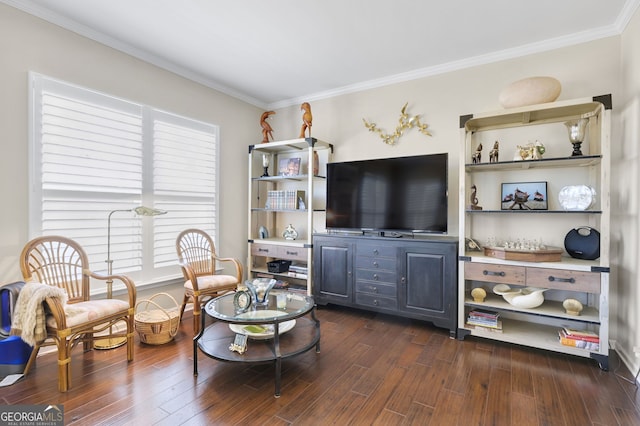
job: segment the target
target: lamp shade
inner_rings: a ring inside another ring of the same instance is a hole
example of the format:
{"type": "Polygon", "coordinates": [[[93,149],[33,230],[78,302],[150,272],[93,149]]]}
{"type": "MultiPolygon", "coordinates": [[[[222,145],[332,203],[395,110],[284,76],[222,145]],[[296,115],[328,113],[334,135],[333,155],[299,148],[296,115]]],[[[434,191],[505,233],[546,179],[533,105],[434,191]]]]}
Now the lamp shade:
{"type": "Polygon", "coordinates": [[[167,211],[158,209],[156,209],[144,206],[140,206],[133,209],[133,210],[137,215],[144,216],[151,216],[162,215],[167,213],[167,211]]]}

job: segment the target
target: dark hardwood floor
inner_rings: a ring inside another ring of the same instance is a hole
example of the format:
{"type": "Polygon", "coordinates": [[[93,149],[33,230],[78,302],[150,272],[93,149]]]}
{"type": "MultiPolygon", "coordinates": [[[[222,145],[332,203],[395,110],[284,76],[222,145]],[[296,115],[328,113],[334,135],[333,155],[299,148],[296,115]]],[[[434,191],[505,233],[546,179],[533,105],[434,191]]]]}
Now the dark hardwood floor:
{"type": "Polygon", "coordinates": [[[473,338],[462,341],[449,339],[448,331],[417,321],[337,307],[320,307],[318,311],[322,333],[320,354],[310,351],[283,363],[282,397],[274,398],[273,364],[247,365],[219,362],[199,354],[199,376],[193,377],[191,318],[184,318],[175,341],[161,346],[136,345],[134,362],[127,364],[124,347],[112,350],[83,353],[79,346],[74,352],[72,364],[72,389],[64,394],[57,391],[56,357],[54,353],[41,356],[31,374],[14,385],[0,389],[0,404],[64,404],[65,425],[233,425],[237,424],[300,425],[402,425],[640,425],[640,396],[635,386],[620,378],[633,376],[613,357],[610,372],[601,371],[595,361],[473,338]]]}

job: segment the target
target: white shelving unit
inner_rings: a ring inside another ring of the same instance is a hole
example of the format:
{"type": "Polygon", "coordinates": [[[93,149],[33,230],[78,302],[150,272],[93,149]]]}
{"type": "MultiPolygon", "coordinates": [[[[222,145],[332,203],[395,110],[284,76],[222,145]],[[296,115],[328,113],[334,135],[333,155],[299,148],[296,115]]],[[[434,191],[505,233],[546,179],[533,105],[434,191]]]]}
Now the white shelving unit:
{"type": "Polygon", "coordinates": [[[324,230],[325,224],[326,190],[326,163],[330,161],[333,150],[333,144],[312,138],[302,138],[293,140],[277,141],[249,146],[248,231],[248,264],[247,278],[262,277],[271,277],[288,282],[290,287],[311,294],[312,261],[312,235],[315,229],[324,230]],[[279,260],[291,261],[293,265],[306,269],[306,274],[300,273],[295,276],[288,271],[276,272],[269,270],[268,262],[279,260]],[[295,175],[286,175],[280,172],[280,165],[288,163],[290,159],[299,159],[299,168],[295,175]],[[299,235],[293,240],[285,239],[283,233],[290,223],[299,235]],[[270,191],[281,191],[280,194],[296,194],[275,202],[275,197],[269,195],[270,191]],[[314,151],[318,159],[318,173],[313,174],[314,151]],[[268,176],[264,176],[263,160],[268,160],[268,176]],[[266,229],[268,236],[261,235],[260,229],[266,229]]]}
{"type": "Polygon", "coordinates": [[[463,339],[468,335],[476,336],[595,359],[603,370],[608,368],[609,338],[609,265],[610,212],[609,165],[611,96],[604,96],[523,107],[460,117],[461,133],[459,242],[458,338],[463,339]],[[482,246],[494,241],[538,241],[546,246],[563,249],[561,260],[544,262],[506,260],[486,255],[484,251],[467,251],[466,238],[471,238],[482,246]],[[503,210],[501,183],[547,182],[547,208],[543,210],[503,210]],[[573,259],[564,251],[564,238],[570,229],[587,226],[600,231],[600,258],[593,260],[573,259]],[[506,284],[515,289],[526,287],[545,288],[545,303],[532,309],[519,309],[492,292],[496,284],[506,284]],[[564,211],[558,200],[558,192],[566,185],[590,185],[597,193],[595,203],[585,211],[564,211]],[[599,351],[594,351],[561,345],[557,331],[563,327],[594,331],[599,335],[599,351]],[[581,156],[571,156],[573,150],[564,121],[581,118],[589,119],[581,156]],[[474,309],[482,309],[498,313],[502,322],[502,332],[467,324],[468,313],[474,309]],[[541,160],[514,160],[517,148],[538,141],[547,148],[541,160]],[[585,306],[579,317],[567,314],[561,304],[568,298],[576,299],[585,306]],[[475,302],[469,293],[479,286],[488,293],[484,302],[475,302]],[[489,162],[489,151],[499,141],[499,161],[489,162]],[[480,161],[474,163],[472,157],[480,143],[485,147],[480,161]],[[477,210],[471,201],[473,186],[477,200],[477,210]]]}

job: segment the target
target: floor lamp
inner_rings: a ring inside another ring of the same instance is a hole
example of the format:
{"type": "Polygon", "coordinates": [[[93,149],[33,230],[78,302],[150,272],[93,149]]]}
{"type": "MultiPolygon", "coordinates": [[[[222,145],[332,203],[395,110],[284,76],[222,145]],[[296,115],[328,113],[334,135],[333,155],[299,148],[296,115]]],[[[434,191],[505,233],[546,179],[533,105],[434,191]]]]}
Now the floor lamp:
{"type": "MultiPolygon", "coordinates": [[[[141,206],[131,209],[119,209],[111,211],[108,216],[107,256],[107,275],[111,276],[113,272],[113,268],[112,267],[113,261],[110,256],[111,232],[111,218],[114,213],[119,212],[133,212],[139,216],[154,216],[166,214],[168,211],[141,206]]],[[[123,345],[126,341],[126,337],[109,337],[111,338],[97,339],[94,343],[94,348],[99,349],[112,349],[123,345]]],[[[107,289],[107,298],[112,298],[112,292],[113,280],[110,279],[106,281],[107,289]]],[[[109,334],[112,334],[112,325],[109,328],[109,334]]]]}

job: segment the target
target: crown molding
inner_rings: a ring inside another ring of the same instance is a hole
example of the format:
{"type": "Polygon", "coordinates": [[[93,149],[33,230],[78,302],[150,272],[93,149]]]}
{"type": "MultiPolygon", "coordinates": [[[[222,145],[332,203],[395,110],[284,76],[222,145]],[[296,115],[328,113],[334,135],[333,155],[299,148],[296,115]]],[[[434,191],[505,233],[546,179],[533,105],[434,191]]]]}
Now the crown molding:
{"type": "Polygon", "coordinates": [[[614,24],[582,32],[507,49],[434,66],[367,81],[271,103],[267,103],[182,67],[149,52],[135,47],[41,7],[16,0],[0,0],[3,3],[117,50],[227,95],[263,109],[278,109],[300,104],[363,91],[469,68],[530,55],[622,34],[640,4],[640,0],[627,0],[614,24]]]}
{"type": "MultiPolygon", "coordinates": [[[[620,25],[621,19],[616,20],[616,24],[570,35],[546,40],[486,54],[415,70],[386,77],[367,81],[305,96],[285,100],[269,104],[267,109],[277,109],[299,104],[304,101],[310,102],[372,89],[447,73],[474,67],[503,61],[571,46],[613,36],[619,35],[629,22],[630,16],[625,22],[624,26],[620,25]]],[[[637,5],[640,4],[640,0],[629,0],[637,5]]]]}
{"type": "Polygon", "coordinates": [[[36,5],[24,3],[18,0],[0,0],[3,3],[44,20],[48,22],[131,56],[173,73],[179,76],[200,84],[242,101],[261,108],[267,108],[266,103],[255,98],[212,80],[192,71],[179,66],[172,62],[159,57],[145,50],[136,48],[130,45],[56,13],[36,5]]]}

